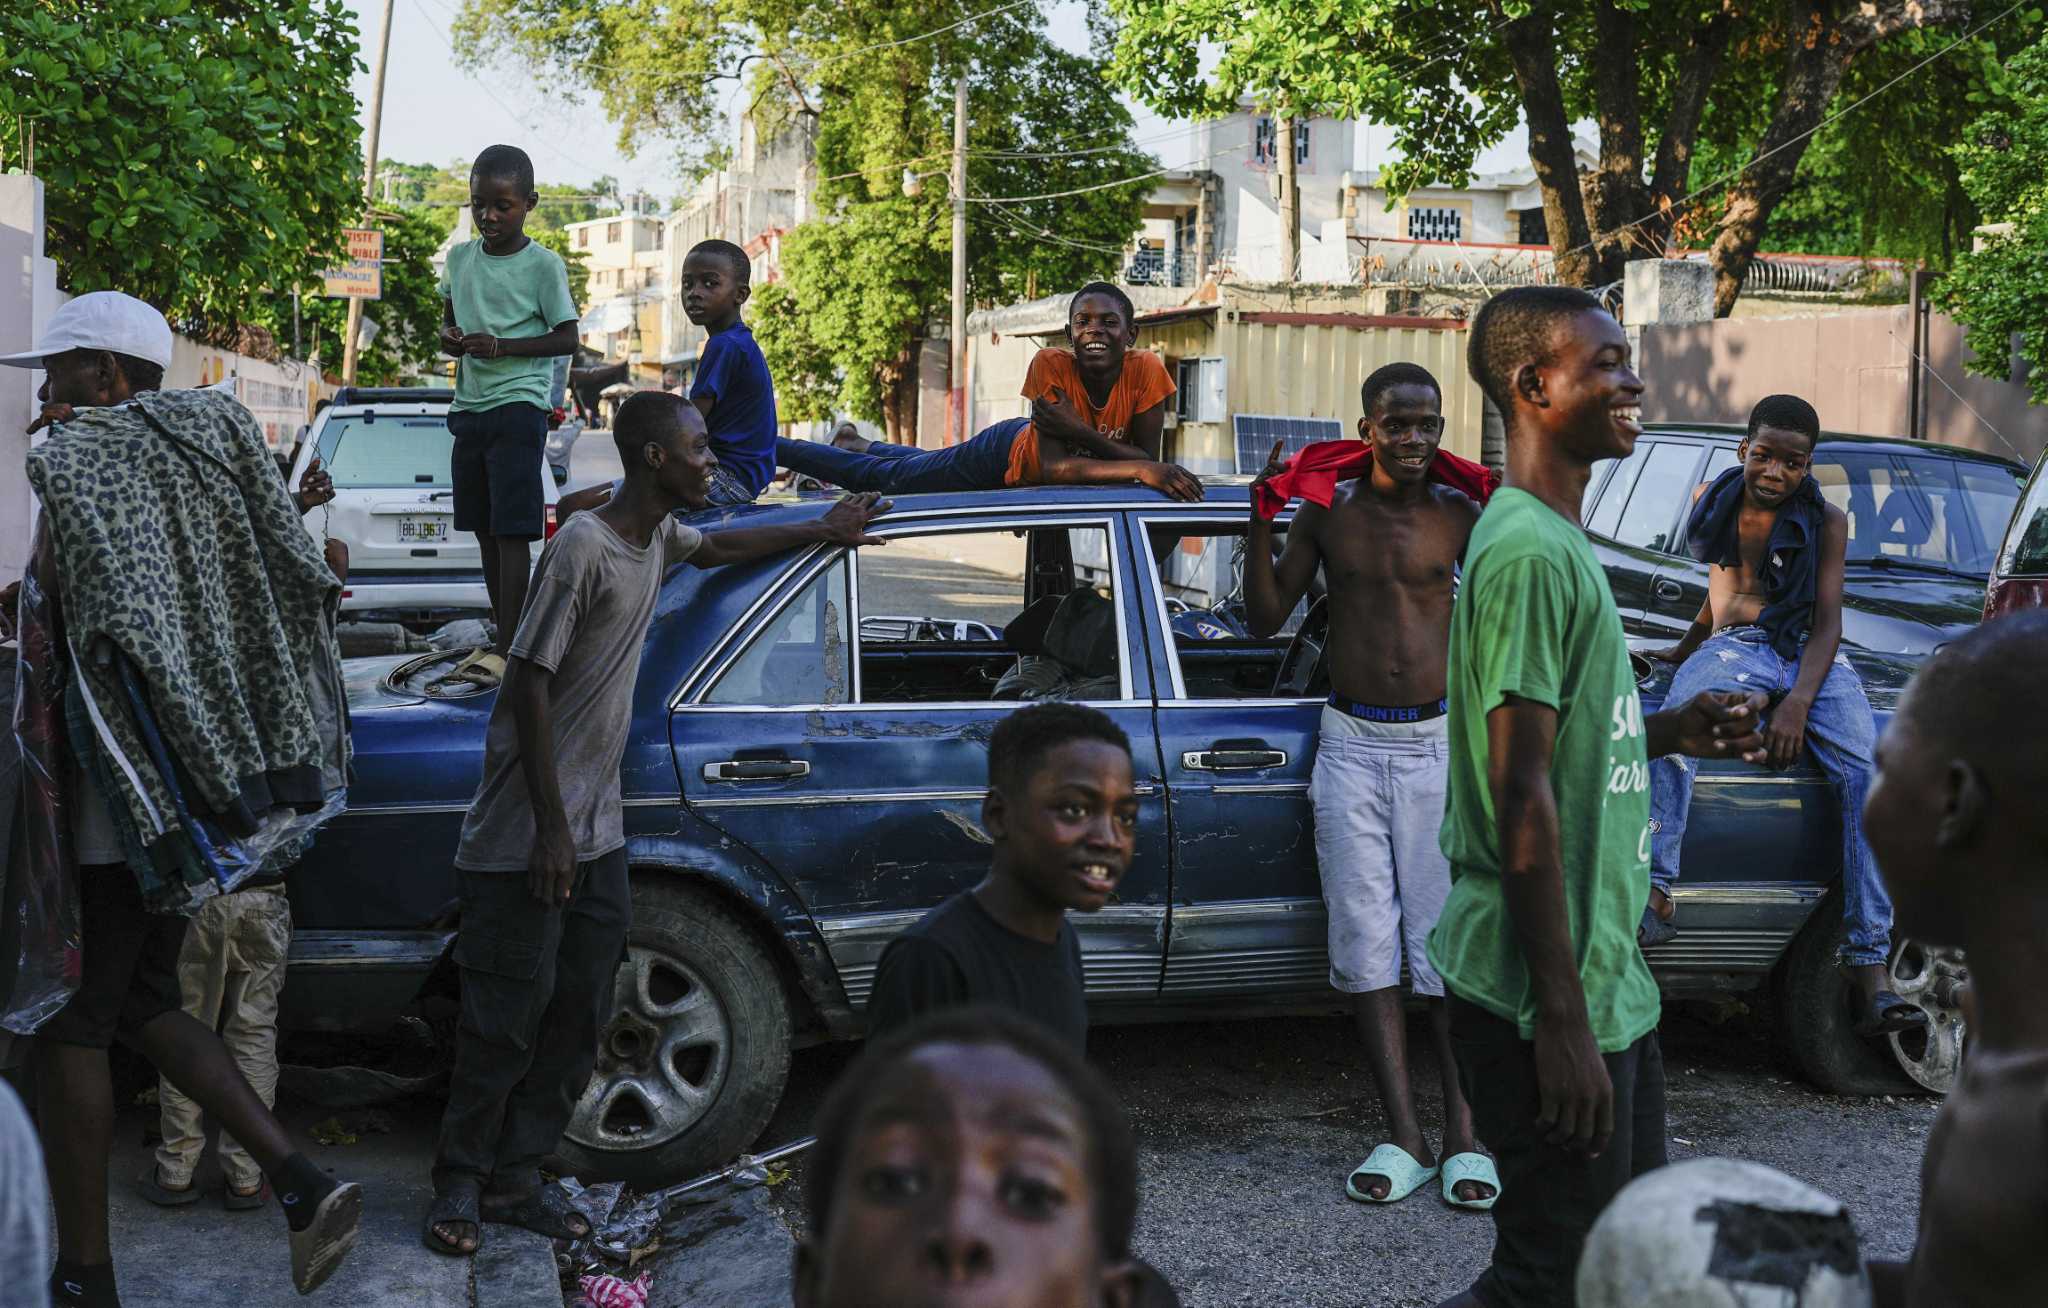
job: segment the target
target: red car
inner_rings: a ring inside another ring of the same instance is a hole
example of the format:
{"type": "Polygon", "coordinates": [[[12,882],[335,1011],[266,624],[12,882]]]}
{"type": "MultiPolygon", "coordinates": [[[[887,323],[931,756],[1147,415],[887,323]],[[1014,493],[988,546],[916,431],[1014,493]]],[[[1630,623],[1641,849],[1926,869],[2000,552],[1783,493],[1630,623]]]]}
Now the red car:
{"type": "Polygon", "coordinates": [[[2048,454],[2036,466],[2014,514],[1994,564],[1985,599],[1984,620],[2030,608],[2048,607],[2048,475],[2048,454]]]}

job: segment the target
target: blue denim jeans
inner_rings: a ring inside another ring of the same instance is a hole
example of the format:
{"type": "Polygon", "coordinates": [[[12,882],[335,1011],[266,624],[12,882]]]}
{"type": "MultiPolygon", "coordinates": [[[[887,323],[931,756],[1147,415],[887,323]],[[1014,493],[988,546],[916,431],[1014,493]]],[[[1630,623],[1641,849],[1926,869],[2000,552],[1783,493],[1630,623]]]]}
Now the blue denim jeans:
{"type": "Polygon", "coordinates": [[[853,453],[824,442],[777,439],[777,457],[779,465],[851,491],[891,494],[999,489],[1004,485],[1012,448],[1019,433],[1030,424],[1026,418],[999,421],[967,441],[940,449],[926,450],[876,443],[869,452],[853,453]]]}
{"type": "MultiPolygon", "coordinates": [[[[1874,718],[1859,680],[1845,658],[1838,654],[1809,711],[1804,744],[1835,790],[1840,808],[1843,837],[1842,870],[1846,939],[1840,962],[1852,966],[1887,962],[1893,910],[1862,828],[1863,805],[1869,786],[1876,732],[1874,718]]],[[[1688,658],[1675,675],[1665,704],[1679,706],[1704,691],[1761,691],[1772,695],[1790,691],[1799,676],[1800,660],[1781,659],[1760,627],[1741,626],[1717,631],[1688,658]]],[[[1679,878],[1679,863],[1697,765],[1694,759],[1673,755],[1651,761],[1652,885],[1667,892],[1679,878]]]]}

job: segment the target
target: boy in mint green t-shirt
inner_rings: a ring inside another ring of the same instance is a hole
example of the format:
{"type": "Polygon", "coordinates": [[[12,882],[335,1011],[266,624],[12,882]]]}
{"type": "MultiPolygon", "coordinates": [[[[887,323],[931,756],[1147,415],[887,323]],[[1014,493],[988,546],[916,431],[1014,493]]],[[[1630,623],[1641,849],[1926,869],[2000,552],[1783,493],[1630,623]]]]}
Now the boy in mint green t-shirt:
{"type": "Polygon", "coordinates": [[[471,207],[481,238],[452,248],[439,289],[444,299],[443,351],[458,358],[456,392],[446,421],[455,438],[452,459],[454,527],[477,535],[496,631],[494,648],[474,653],[451,677],[493,687],[503,676],[505,655],[519,620],[528,587],[531,543],[544,535],[543,454],[555,359],[577,350],[577,313],[560,256],[523,235],[524,222],[538,200],[530,158],[516,147],[493,145],[477,156],[470,178],[471,207]]]}
{"type": "Polygon", "coordinates": [[[1632,1176],[1664,1162],[1664,1085],[1656,1032],[1660,998],[1634,937],[1648,895],[1648,756],[1677,752],[1762,761],[1756,721],[1765,697],[1710,694],[1646,719],[1641,712],[1619,617],[1577,519],[1593,463],[1630,454],[1639,431],[1641,389],[1619,324],[1582,290],[1543,286],[1510,290],[1488,301],[1472,324],[1469,368],[1508,419],[1508,474],[1472,532],[1451,629],[1448,685],[1450,766],[1442,842],[1454,883],[1426,951],[1446,984],[1452,1045],[1480,1139],[1495,1156],[1501,1177],[1493,1265],[1444,1308],[1570,1307],[1578,1256],[1595,1217],[1632,1176]]]}

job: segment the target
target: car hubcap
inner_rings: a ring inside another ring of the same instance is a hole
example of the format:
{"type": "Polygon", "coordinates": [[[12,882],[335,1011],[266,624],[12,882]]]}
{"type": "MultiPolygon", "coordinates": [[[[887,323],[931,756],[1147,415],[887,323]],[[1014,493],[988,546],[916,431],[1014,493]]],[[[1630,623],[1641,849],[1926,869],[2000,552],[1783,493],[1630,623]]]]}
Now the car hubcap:
{"type": "Polygon", "coordinates": [[[1959,994],[1969,978],[1964,956],[1960,950],[1938,948],[1907,940],[1896,946],[1891,964],[1892,989],[1902,997],[1921,1008],[1929,1018],[1925,1029],[1887,1036],[1895,1057],[1910,1078],[1925,1089],[1945,1095],[1952,1087],[1960,1070],[1967,1032],[1959,994]]]}
{"type": "Polygon", "coordinates": [[[578,1144],[597,1150],[629,1151],[661,1146],[686,1132],[704,1117],[716,1100],[729,1064],[732,1039],[727,1012],[697,970],[663,952],[633,944],[616,976],[613,1015],[599,1033],[596,1069],[574,1111],[565,1135],[578,1144]]]}

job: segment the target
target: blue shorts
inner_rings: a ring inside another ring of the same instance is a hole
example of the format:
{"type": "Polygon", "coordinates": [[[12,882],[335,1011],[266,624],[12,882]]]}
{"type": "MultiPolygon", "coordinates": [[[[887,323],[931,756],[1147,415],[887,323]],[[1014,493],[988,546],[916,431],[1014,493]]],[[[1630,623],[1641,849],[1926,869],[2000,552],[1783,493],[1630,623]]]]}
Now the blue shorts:
{"type": "Polygon", "coordinates": [[[543,450],[547,432],[547,412],[529,403],[513,403],[482,411],[450,411],[445,422],[454,439],[451,463],[455,530],[512,539],[539,540],[544,534],[543,450]]]}

